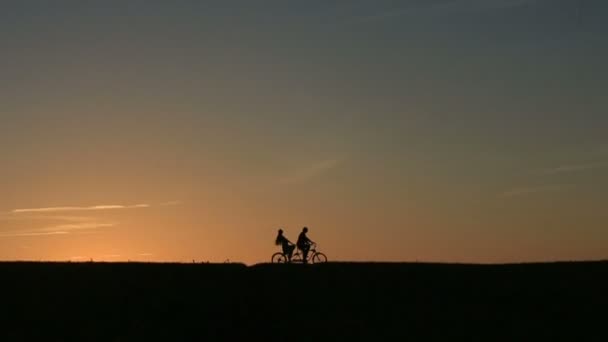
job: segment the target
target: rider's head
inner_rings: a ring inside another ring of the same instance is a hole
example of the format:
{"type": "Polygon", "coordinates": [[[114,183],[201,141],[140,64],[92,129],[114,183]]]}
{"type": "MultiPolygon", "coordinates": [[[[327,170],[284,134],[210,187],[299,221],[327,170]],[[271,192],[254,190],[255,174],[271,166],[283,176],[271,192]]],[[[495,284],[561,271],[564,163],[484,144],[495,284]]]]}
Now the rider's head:
{"type": "Polygon", "coordinates": [[[279,234],[283,234],[283,230],[281,229],[279,229],[278,232],[279,234]]]}
{"type": "Polygon", "coordinates": [[[308,228],[306,227],[304,227],[303,230],[304,233],[308,232],[308,228]]]}

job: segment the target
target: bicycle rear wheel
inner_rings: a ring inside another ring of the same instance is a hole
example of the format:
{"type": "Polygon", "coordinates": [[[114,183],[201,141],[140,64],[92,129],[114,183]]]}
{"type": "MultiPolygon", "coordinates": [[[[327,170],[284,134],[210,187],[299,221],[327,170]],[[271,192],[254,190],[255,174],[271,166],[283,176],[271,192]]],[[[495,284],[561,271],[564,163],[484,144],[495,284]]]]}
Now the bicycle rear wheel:
{"type": "Polygon", "coordinates": [[[278,252],[274,254],[273,255],[271,259],[272,263],[286,263],[287,261],[287,257],[282,253],[278,252]]]}
{"type": "Polygon", "coordinates": [[[327,258],[325,254],[318,252],[319,253],[315,253],[312,258],[312,262],[316,264],[317,263],[323,263],[327,262],[327,258]]]}

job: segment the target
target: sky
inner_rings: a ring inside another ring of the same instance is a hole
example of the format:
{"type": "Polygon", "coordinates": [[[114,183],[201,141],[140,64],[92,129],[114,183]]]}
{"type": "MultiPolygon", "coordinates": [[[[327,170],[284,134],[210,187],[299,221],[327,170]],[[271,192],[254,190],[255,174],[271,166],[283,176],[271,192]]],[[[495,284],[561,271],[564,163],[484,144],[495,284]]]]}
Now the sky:
{"type": "Polygon", "coordinates": [[[333,261],[431,261],[488,263],[608,259],[608,98],[608,2],[601,0],[458,0],[158,1],[150,0],[58,1],[10,0],[0,4],[0,260],[52,260],[265,262],[278,250],[273,241],[280,227],[293,242],[303,226],[309,227],[309,236],[333,261]]]}

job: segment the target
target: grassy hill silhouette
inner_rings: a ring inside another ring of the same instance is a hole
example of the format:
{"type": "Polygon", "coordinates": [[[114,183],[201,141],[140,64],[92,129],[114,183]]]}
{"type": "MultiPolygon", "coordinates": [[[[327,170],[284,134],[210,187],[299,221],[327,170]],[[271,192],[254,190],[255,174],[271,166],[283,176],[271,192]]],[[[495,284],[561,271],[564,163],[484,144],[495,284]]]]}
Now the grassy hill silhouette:
{"type": "Polygon", "coordinates": [[[452,341],[520,341],[559,340],[608,341],[604,318],[608,305],[608,262],[567,263],[488,265],[406,263],[333,263],[306,266],[296,265],[184,264],[112,263],[0,263],[2,298],[0,341],[134,341],[301,340],[452,341]]]}

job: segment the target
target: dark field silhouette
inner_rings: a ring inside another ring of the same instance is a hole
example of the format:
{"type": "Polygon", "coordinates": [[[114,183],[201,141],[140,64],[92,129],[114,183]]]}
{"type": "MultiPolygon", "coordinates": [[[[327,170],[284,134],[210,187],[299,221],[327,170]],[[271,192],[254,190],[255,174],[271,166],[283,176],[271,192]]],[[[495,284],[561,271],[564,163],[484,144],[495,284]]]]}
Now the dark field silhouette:
{"type": "Polygon", "coordinates": [[[331,263],[316,265],[258,265],[250,267],[237,264],[64,263],[0,263],[2,288],[0,341],[210,341],[225,340],[286,341],[290,340],[449,341],[607,341],[608,335],[605,319],[608,308],[608,262],[603,262],[495,265],[348,263],[331,263]]]}

